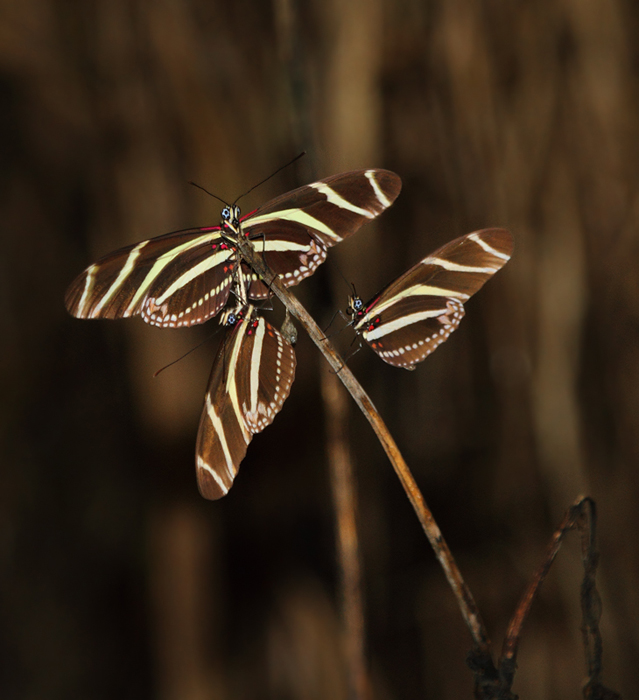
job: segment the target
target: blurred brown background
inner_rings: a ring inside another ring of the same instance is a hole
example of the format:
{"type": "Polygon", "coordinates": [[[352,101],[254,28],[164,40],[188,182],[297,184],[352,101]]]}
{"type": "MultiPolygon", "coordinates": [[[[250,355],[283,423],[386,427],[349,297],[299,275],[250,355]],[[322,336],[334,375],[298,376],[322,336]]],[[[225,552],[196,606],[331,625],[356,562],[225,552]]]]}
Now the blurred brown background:
{"type": "MultiPolygon", "coordinates": [[[[191,179],[231,200],[305,148],[309,155],[242,201],[246,211],[287,189],[348,168],[385,167],[400,173],[405,187],[393,209],[329,255],[329,262],[297,291],[324,326],[349,293],[334,263],[366,298],[441,243],[483,226],[508,226],[516,237],[515,258],[470,304],[459,332],[413,373],[393,369],[365,348],[349,362],[388,422],[463,570],[498,650],[510,615],[563,510],[581,493],[591,494],[599,505],[605,682],[629,698],[639,697],[639,508],[639,258],[639,5],[628,0],[437,0],[259,1],[6,0],[0,7],[0,154],[2,250],[0,257],[1,390],[0,551],[0,694],[2,698],[158,698],[162,700],[347,698],[340,650],[338,577],[319,381],[320,357],[305,336],[297,343],[298,374],[289,399],[272,426],[253,441],[230,496],[213,504],[197,496],[193,443],[217,338],[153,380],[153,372],[191,348],[217,326],[170,332],[147,327],[142,321],[82,322],[66,316],[64,289],[85,266],[113,248],[179,228],[218,223],[220,204],[185,184],[191,179]]],[[[473,684],[463,660],[471,642],[442,575],[400,486],[366,422],[352,411],[350,425],[358,478],[370,670],[375,699],[468,698],[473,684]]],[[[515,690],[522,698],[577,699],[585,672],[580,636],[578,540],[573,535],[562,552],[524,631],[515,690]]],[[[346,330],[336,341],[347,352],[352,334],[346,330]]]]}

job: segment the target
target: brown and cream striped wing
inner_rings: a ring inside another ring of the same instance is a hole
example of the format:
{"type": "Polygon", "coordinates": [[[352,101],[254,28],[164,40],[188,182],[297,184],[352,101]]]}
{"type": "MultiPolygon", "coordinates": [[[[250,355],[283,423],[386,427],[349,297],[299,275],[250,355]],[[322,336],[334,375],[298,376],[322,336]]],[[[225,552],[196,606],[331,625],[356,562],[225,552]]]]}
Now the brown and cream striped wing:
{"type": "MultiPolygon", "coordinates": [[[[242,222],[243,230],[272,271],[279,275],[286,286],[292,286],[312,274],[325,259],[329,248],[355,233],[363,224],[374,219],[393,203],[401,191],[401,179],[394,173],[380,168],[341,173],[296,189],[272,200],[255,211],[242,222]]],[[[249,294],[250,299],[261,299],[269,295],[267,287],[253,274],[249,294]]]]}
{"type": "Polygon", "coordinates": [[[510,259],[513,248],[512,235],[506,229],[493,228],[475,232],[454,240],[434,252],[393,282],[367,304],[353,326],[384,361],[396,366],[412,369],[444,341],[456,329],[464,315],[464,303],[474,294],[510,259]]]}
{"type": "Polygon", "coordinates": [[[180,327],[202,323],[218,313],[227,301],[237,259],[235,251],[222,239],[219,227],[170,233],[120,249],[104,257],[84,271],[69,287],[65,299],[66,308],[74,316],[87,319],[100,318],[113,319],[141,315],[146,322],[161,327],[180,327]]]}
{"type": "Polygon", "coordinates": [[[200,492],[205,498],[214,500],[226,495],[234,480],[252,437],[271,423],[289,394],[295,373],[296,361],[293,348],[278,331],[261,317],[255,317],[250,309],[245,318],[227,333],[213,365],[197,439],[196,456],[197,481],[200,492]]]}

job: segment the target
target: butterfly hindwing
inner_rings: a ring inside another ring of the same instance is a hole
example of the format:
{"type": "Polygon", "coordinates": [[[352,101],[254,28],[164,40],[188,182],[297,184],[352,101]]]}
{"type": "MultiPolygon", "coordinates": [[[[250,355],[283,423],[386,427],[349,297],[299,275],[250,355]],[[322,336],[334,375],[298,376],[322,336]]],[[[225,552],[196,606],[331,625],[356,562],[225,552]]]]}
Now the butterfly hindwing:
{"type": "Polygon", "coordinates": [[[296,360],[293,348],[280,332],[259,316],[249,326],[247,332],[251,335],[242,346],[239,359],[241,366],[248,370],[237,374],[238,384],[238,393],[246,427],[253,434],[260,432],[272,422],[276,414],[281,410],[284,400],[288,397],[295,373],[296,360]]]}
{"type": "Polygon", "coordinates": [[[444,342],[457,327],[464,315],[464,306],[456,299],[429,296],[429,297],[407,297],[400,300],[380,313],[372,316],[368,325],[361,330],[362,336],[382,359],[392,365],[411,369],[444,342]]]}

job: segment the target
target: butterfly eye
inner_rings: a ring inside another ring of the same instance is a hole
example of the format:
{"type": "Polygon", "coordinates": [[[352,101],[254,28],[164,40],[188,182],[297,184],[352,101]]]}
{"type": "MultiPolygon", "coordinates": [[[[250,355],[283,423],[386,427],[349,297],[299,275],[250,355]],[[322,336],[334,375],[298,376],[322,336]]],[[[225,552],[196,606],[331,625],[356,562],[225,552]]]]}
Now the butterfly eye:
{"type": "Polygon", "coordinates": [[[221,214],[222,218],[225,222],[229,220],[231,216],[231,212],[229,208],[230,207],[224,207],[222,210],[221,214]]]}
{"type": "Polygon", "coordinates": [[[240,217],[241,213],[239,206],[234,206],[233,211],[233,223],[237,225],[239,222],[240,217]]]}
{"type": "Polygon", "coordinates": [[[358,311],[362,309],[363,305],[362,300],[359,298],[355,298],[353,301],[353,307],[355,311],[358,311]]]}

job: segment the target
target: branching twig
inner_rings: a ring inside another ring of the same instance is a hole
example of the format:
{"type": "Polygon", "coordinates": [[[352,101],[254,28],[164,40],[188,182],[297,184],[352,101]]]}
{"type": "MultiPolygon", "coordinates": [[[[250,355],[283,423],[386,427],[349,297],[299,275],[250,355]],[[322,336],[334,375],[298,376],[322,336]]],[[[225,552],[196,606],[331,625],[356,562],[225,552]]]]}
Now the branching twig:
{"type": "Polygon", "coordinates": [[[584,499],[580,499],[567,512],[562,522],[554,534],[548,547],[544,559],[529,583],[522,596],[508,628],[504,641],[500,661],[500,667],[511,664],[514,668],[516,659],[520,637],[523,625],[529,614],[532,604],[538,593],[539,589],[549,570],[559,550],[566,533],[573,529],[582,515],[584,499]]]}
{"type": "Polygon", "coordinates": [[[546,556],[534,574],[522,597],[509,626],[505,639],[499,664],[499,671],[491,693],[481,697],[514,697],[509,694],[516,668],[516,659],[522,628],[540,588],[558,552],[565,535],[572,529],[579,529],[582,541],[582,558],[584,566],[584,576],[581,588],[581,603],[583,619],[582,631],[589,679],[584,689],[584,699],[589,700],[612,700],[621,696],[606,688],[599,682],[602,666],[602,644],[599,629],[599,621],[601,613],[600,600],[595,585],[595,578],[598,556],[596,549],[596,514],[595,503],[588,497],[580,499],[569,509],[547,548],[546,556]]]}

